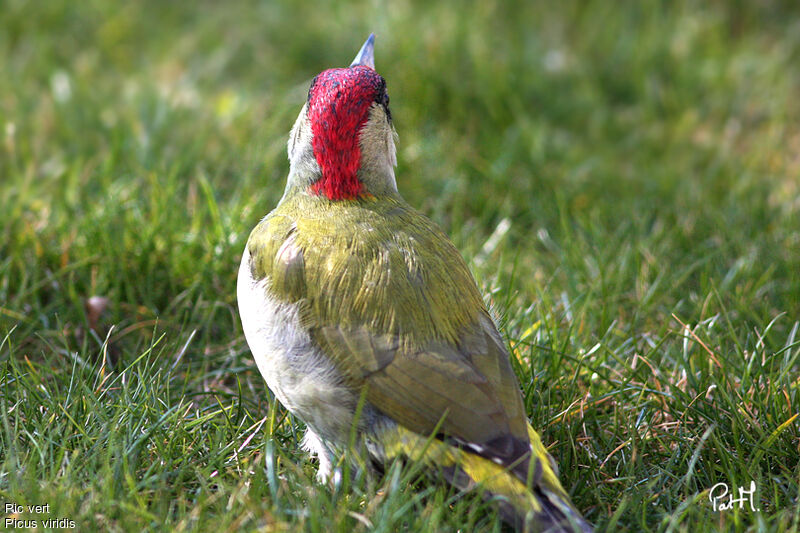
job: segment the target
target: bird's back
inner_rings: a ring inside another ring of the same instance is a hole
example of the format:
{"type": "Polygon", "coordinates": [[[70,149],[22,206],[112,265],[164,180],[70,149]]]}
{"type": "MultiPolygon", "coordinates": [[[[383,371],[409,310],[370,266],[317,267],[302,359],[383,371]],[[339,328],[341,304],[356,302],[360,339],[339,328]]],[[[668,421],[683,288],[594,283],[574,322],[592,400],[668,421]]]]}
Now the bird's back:
{"type": "Polygon", "coordinates": [[[422,434],[430,434],[445,414],[442,431],[462,441],[500,448],[511,461],[527,450],[528,440],[525,415],[518,386],[503,343],[485,307],[474,280],[456,248],[434,223],[416,211],[398,196],[379,200],[369,197],[343,202],[331,202],[319,197],[299,194],[283,202],[256,227],[248,243],[254,278],[271,280],[266,289],[279,301],[298,305],[300,320],[320,350],[329,356],[353,388],[371,384],[369,395],[376,407],[407,427],[422,434]],[[513,442],[504,439],[511,434],[513,442]]]}

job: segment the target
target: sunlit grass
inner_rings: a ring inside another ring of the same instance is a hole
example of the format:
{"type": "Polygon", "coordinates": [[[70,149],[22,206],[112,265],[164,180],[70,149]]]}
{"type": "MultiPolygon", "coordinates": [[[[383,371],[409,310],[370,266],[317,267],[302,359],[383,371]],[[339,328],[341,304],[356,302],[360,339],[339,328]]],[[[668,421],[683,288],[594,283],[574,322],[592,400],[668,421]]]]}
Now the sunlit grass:
{"type": "Polygon", "coordinates": [[[800,154],[800,12],[790,3],[717,5],[485,2],[466,8],[455,2],[296,6],[290,2],[205,4],[30,2],[10,0],[0,10],[0,299],[0,503],[51,504],[48,515],[22,514],[21,519],[70,518],[83,530],[254,530],[500,531],[496,512],[477,495],[461,496],[409,465],[393,464],[382,478],[357,473],[337,490],[314,483],[315,465],[298,448],[303,428],[269,396],[243,341],[235,303],[236,268],[249,231],[281,196],[287,168],[284,142],[313,76],[324,68],[347,64],[369,31],[377,32],[376,63],[388,83],[398,135],[398,184],[405,197],[444,227],[469,262],[509,344],[531,419],[560,463],[562,479],[577,506],[602,531],[798,530],[800,489],[800,154]],[[712,511],[707,491],[718,482],[743,487],[755,480],[758,511],[712,511]]]}

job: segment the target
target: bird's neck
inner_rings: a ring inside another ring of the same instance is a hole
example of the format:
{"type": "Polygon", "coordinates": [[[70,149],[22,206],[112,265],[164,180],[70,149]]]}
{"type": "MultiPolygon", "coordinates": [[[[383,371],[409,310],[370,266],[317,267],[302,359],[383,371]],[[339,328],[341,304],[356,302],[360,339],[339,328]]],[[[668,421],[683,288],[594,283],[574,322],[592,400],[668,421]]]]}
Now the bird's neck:
{"type": "Polygon", "coordinates": [[[373,107],[360,124],[351,124],[344,121],[326,125],[309,114],[305,105],[291,132],[288,144],[290,173],[285,194],[302,191],[335,201],[353,199],[365,195],[397,194],[394,167],[396,161],[393,129],[380,107],[373,107]]]}

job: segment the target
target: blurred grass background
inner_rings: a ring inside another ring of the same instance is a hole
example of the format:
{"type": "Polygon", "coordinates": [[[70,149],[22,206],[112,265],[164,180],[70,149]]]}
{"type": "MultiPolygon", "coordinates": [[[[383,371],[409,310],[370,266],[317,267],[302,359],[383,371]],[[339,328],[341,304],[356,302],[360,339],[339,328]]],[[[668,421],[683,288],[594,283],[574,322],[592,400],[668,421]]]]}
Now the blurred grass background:
{"type": "Polygon", "coordinates": [[[800,486],[800,360],[800,10],[794,2],[388,2],[83,2],[6,0],[0,4],[0,341],[0,502],[51,503],[49,518],[70,517],[81,530],[377,530],[501,530],[496,514],[475,495],[462,498],[408,466],[394,465],[383,479],[356,477],[335,490],[313,484],[314,464],[296,450],[301,427],[270,398],[244,344],[235,303],[235,273],[249,230],[278,202],[287,172],[285,140],[313,76],[325,68],[347,65],[369,32],[376,32],[376,65],[388,83],[398,135],[398,184],[405,198],[443,226],[467,258],[509,341],[534,425],[541,428],[577,506],[603,531],[798,530],[800,486]],[[717,482],[744,485],[755,479],[759,510],[712,511],[707,492],[717,482]],[[93,294],[108,300],[86,308],[93,294]]]}

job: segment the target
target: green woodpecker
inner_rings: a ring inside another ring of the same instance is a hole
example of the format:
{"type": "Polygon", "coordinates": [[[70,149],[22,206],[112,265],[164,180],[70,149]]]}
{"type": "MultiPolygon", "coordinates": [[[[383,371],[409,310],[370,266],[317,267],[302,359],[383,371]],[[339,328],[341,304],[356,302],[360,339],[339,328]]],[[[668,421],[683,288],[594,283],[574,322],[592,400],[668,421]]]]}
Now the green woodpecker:
{"type": "Polygon", "coordinates": [[[245,336],[262,376],[279,401],[308,426],[303,446],[318,458],[320,480],[329,478],[336,455],[348,445],[353,427],[359,437],[360,451],[379,464],[398,458],[424,462],[461,490],[476,487],[497,500],[502,517],[518,528],[533,531],[590,531],[559,482],[553,460],[527,420],[517,379],[510,364],[508,351],[459,252],[437,225],[406,203],[398,192],[394,172],[396,161],[393,129],[385,80],[374,69],[372,34],[349,67],[326,70],[315,78],[288,141],[290,169],[285,191],[278,205],[252,231],[243,254],[238,279],[238,303],[245,336]]]}

